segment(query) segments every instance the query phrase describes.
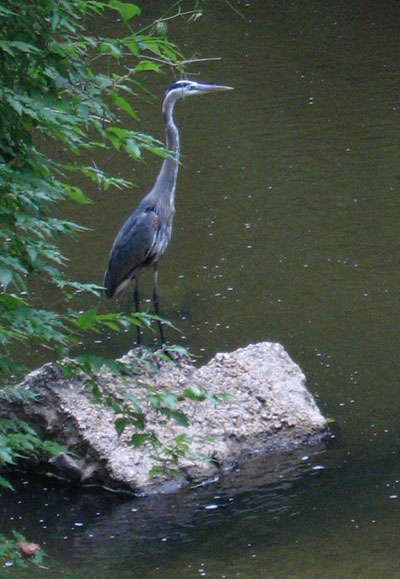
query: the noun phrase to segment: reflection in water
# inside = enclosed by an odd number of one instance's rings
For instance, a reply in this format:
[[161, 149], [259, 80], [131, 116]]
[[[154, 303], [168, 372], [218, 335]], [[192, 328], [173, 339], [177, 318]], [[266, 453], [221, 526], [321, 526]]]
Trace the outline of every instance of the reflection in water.
[[60, 540], [64, 543], [63, 553], [57, 555], [61, 563], [67, 564], [73, 558], [75, 568], [86, 564], [88, 550], [97, 553], [101, 562], [95, 564], [101, 570], [105, 566], [118, 564], [122, 568], [130, 567], [142, 573], [154, 569], [154, 560], [180, 556], [183, 544], [191, 551], [194, 543], [200, 542], [207, 546], [215, 532], [236, 544], [243, 541], [243, 531], [259, 519], [260, 513], [268, 513], [268, 519], [262, 527], [273, 533], [273, 527], [293, 509], [293, 501], [297, 495], [295, 488], [302, 476], [318, 471], [324, 458], [324, 447], [321, 443], [320, 447], [288, 453], [269, 454], [247, 462], [244, 466], [226, 474], [216, 487], [210, 484], [177, 494], [137, 499], [128, 494], [121, 495], [95, 490], [90, 491], [57, 485], [54, 480], [48, 480], [43, 489], [43, 481], [26, 481], [17, 479], [14, 483], [18, 491], [18, 506], [5, 500], [3, 504], [5, 525], [13, 528], [15, 521], [35, 534], [35, 538], [51, 553], [53, 549], [58, 550]]
[[[48, 577], [68, 576], [73, 577], [142, 577], [197, 577], [200, 569], [210, 577], [235, 576], [239, 573], [246, 577], [363, 577], [396, 576], [398, 563], [397, 523], [400, 495], [399, 454], [395, 452], [384, 459], [378, 458], [372, 461], [346, 459], [346, 452], [339, 444], [326, 451], [298, 452], [287, 455], [286, 459], [268, 456], [248, 463], [244, 470], [229, 474], [216, 486], [210, 485], [174, 495], [141, 499], [73, 488], [61, 488], [50, 481], [46, 486], [35, 482], [17, 483], [18, 505], [2, 501], [4, 528], [15, 527], [32, 532], [50, 554]], [[36, 572], [24, 574], [19, 573], [18, 577], [37, 577]]]
[[[398, 394], [398, 260], [398, 200], [399, 196], [398, 123], [399, 4], [395, 0], [334, 2], [244, 0], [235, 4], [244, 14], [243, 20], [223, 2], [207, 2], [204, 18], [185, 30], [171, 22], [172, 34], [185, 45], [187, 54], [221, 55], [222, 61], [204, 63], [200, 78], [235, 86], [233, 98], [195, 104], [188, 100], [177, 113], [183, 154], [177, 191], [177, 209], [174, 235], [162, 264], [161, 309], [183, 332], [182, 342], [208, 360], [214, 352], [268, 339], [281, 342], [306, 372], [309, 386], [327, 415], [335, 418], [341, 429], [341, 451], [328, 450], [321, 460], [326, 469], [302, 472], [303, 477], [283, 479], [282, 485], [263, 486], [233, 497], [226, 488], [200, 489], [195, 494], [162, 499], [159, 526], [144, 513], [144, 503], [116, 502], [103, 496], [92, 512], [83, 496], [84, 511], [78, 508], [71, 488], [64, 501], [72, 506], [66, 524], [46, 538], [64, 573], [81, 565], [80, 576], [95, 577], [132, 577], [132, 568], [140, 577], [192, 577], [205, 574], [212, 577], [374, 577], [398, 575], [397, 522], [399, 481], [398, 456], [400, 400]], [[135, 181], [137, 190], [101, 194], [92, 192], [96, 202], [87, 215], [71, 215], [90, 227], [83, 246], [70, 246], [71, 268], [81, 279], [100, 282], [113, 234], [153, 181], [154, 157], [138, 167], [117, 155], [103, 164]], [[162, 139], [158, 99], [142, 107], [143, 129]], [[103, 338], [97, 349], [119, 356], [131, 345], [133, 336]], [[96, 532], [103, 533], [116, 513], [120, 513], [113, 538], [95, 544]], [[24, 512], [26, 527], [38, 532], [37, 516]], [[153, 94], [162, 95], [170, 79], [158, 79]], [[49, 509], [53, 518], [62, 513], [58, 497]], [[142, 288], [151, 297], [151, 279]], [[85, 514], [84, 527], [73, 525]], [[150, 11], [161, 3], [148, 2]], [[184, 512], [178, 524], [176, 512]]]

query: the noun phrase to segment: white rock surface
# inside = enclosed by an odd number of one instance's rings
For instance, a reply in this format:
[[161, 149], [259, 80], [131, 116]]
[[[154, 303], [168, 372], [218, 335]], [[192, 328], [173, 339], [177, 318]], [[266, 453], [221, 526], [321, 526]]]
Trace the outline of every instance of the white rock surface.
[[[127, 427], [119, 438], [113, 424], [117, 417], [112, 409], [93, 403], [92, 389], [83, 376], [67, 379], [49, 364], [31, 373], [19, 387], [35, 390], [40, 396], [39, 401], [21, 406], [8, 406], [7, 411], [17, 413], [37, 427], [43, 436], [62, 442], [77, 455], [73, 459], [61, 454], [53, 463], [53, 468], [63, 476], [87, 483], [102, 484], [111, 488], [127, 489], [139, 494], [171, 491], [187, 485], [218, 477], [220, 473], [251, 456], [277, 449], [291, 450], [301, 445], [319, 442], [327, 432], [327, 423], [305, 385], [305, 376], [280, 344], [263, 342], [229, 353], [217, 354], [210, 362], [199, 368], [195, 367], [187, 357], [180, 357], [173, 363], [148, 354], [139, 359], [134, 349], [122, 359], [138, 372], [135, 376], [116, 376], [107, 371], [102, 372], [98, 381], [99, 390], [132, 394], [140, 400], [144, 400], [148, 385], [178, 394], [193, 384], [214, 394], [227, 396], [215, 406], [209, 399], [199, 403], [185, 399], [177, 403], [176, 409], [186, 414], [190, 422], [188, 429], [149, 408], [146, 417], [148, 429], [153, 430], [163, 444], [173, 446], [176, 436], [184, 434], [191, 439], [189, 455], [178, 460], [180, 476], [174, 477], [166, 473], [155, 478], [149, 478], [149, 470], [160, 462], [154, 459], [155, 451], [147, 442], [138, 448], [128, 444], [134, 431]], [[206, 456], [208, 460], [198, 459], [199, 455]], [[153, 364], [146, 362], [149, 356]]]

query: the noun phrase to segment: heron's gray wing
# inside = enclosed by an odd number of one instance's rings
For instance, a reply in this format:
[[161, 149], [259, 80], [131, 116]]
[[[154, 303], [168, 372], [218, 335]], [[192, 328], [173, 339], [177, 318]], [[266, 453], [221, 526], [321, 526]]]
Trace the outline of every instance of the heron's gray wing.
[[111, 252], [107, 271], [105, 275], [104, 282], [107, 297], [112, 297], [117, 293], [122, 290], [127, 281], [139, 273], [144, 268], [151, 264], [152, 249], [154, 245], [159, 225], [159, 220], [157, 215], [153, 208], [149, 208], [146, 210], [138, 209], [132, 214], [124, 224], [118, 234], [114, 242]]

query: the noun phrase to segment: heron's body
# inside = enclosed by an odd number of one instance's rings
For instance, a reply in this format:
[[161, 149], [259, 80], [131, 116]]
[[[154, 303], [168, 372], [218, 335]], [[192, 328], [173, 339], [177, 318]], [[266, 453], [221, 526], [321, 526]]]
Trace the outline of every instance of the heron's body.
[[114, 242], [111, 252], [107, 271], [104, 280], [106, 296], [111, 298], [119, 295], [132, 279], [137, 278], [143, 270], [157, 263], [165, 251], [171, 237], [172, 229], [172, 215], [167, 219], [162, 219], [159, 212], [154, 204], [149, 203], [146, 196], [121, 228]]
[[[139, 302], [138, 279], [143, 270], [151, 266], [154, 268], [154, 286], [153, 299], [156, 312], [158, 315], [157, 267], [159, 261], [166, 249], [171, 238], [173, 217], [175, 213], [175, 194], [179, 162], [180, 145], [179, 140], [179, 133], [173, 118], [173, 111], [175, 103], [178, 99], [190, 95], [227, 90], [231, 87], [203, 84], [192, 81], [177, 81], [167, 91], [163, 101], [162, 110], [166, 134], [166, 145], [169, 155], [163, 162], [160, 172], [152, 189], [142, 200], [134, 211], [122, 226], [115, 239], [110, 254], [108, 267], [104, 279], [105, 293], [107, 297], [112, 298], [119, 295], [132, 279], [136, 279], [135, 294], [136, 309], [139, 310]], [[162, 328], [160, 324], [161, 341], [164, 343]]]

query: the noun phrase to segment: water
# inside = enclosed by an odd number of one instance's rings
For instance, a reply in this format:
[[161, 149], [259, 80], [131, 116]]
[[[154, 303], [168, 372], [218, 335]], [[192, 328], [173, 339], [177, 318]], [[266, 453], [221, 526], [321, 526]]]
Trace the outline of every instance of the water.
[[[159, 270], [162, 312], [181, 329], [182, 335], [169, 333], [171, 341], [183, 343], [206, 361], [217, 351], [229, 350], [262, 340], [280, 341], [306, 373], [308, 384], [324, 413], [335, 420], [336, 439], [327, 448], [288, 457], [287, 476], [278, 481], [268, 476], [272, 458], [215, 486], [153, 502], [48, 486], [48, 491], [28, 480], [14, 497], [3, 493], [4, 525], [23, 531], [31, 540], [43, 542], [51, 558], [44, 576], [125, 577], [367, 577], [399, 576], [398, 535], [397, 531], [400, 500], [398, 362], [399, 324], [399, 265], [398, 202], [400, 189], [398, 65], [400, 58], [398, 34], [400, 5], [394, 1], [305, 2], [251, 0], [233, 3], [244, 15], [243, 19], [223, 3], [208, 2], [204, 18], [193, 25], [171, 24], [174, 37], [185, 46], [186, 53], [222, 58], [199, 65], [201, 79], [235, 86], [234, 92], [188, 100], [177, 105], [176, 118], [180, 128], [183, 153], [177, 192], [177, 209], [173, 238]], [[134, 181], [138, 189], [121, 193], [91, 194], [97, 201], [88, 211], [80, 207], [74, 217], [93, 229], [79, 242], [68, 247], [73, 272], [83, 279], [100, 282], [114, 234], [144, 192], [150, 188], [159, 165], [150, 155], [139, 167], [116, 154], [103, 163]], [[141, 128], [163, 139], [158, 97], [173, 78], [159, 78], [151, 86], [158, 99], [140, 104]], [[103, 336], [97, 350], [119, 355], [131, 346], [132, 335], [119, 338]], [[149, 2], [144, 12], [150, 17], [162, 4]], [[151, 276], [145, 277], [142, 290], [151, 297]]]

